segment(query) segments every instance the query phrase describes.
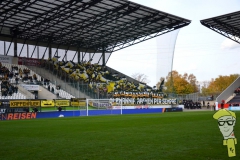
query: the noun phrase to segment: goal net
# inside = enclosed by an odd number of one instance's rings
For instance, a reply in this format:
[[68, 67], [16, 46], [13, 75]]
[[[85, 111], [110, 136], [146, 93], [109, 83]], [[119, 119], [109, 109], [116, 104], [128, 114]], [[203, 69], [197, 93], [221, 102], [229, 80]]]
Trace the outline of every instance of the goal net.
[[87, 105], [86, 103], [87, 109], [88, 116], [89, 115], [113, 115], [122, 114], [122, 101], [116, 102], [110, 99], [87, 99]]
[[[86, 102], [86, 98], [71, 98], [71, 106], [73, 107], [73, 110], [78, 112], [78, 110], [80, 111], [79, 116], [87, 116], [87, 111]], [[75, 110], [74, 108], [75, 108], [77, 107], [79, 109]], [[73, 114], [75, 114], [74, 112]], [[78, 113], [77, 114], [78, 116]]]

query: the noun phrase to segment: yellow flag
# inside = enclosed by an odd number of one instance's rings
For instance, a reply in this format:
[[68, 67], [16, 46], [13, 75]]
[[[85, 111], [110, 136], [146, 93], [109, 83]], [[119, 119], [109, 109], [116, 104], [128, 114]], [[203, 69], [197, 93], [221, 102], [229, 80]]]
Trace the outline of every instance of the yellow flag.
[[114, 91], [115, 82], [109, 82], [109, 84], [107, 86], [107, 91], [110, 92]]

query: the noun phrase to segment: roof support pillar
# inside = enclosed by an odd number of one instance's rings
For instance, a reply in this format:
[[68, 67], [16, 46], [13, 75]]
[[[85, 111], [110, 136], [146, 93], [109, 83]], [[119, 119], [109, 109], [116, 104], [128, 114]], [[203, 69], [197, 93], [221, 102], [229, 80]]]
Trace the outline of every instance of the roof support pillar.
[[29, 45], [27, 43], [27, 58], [29, 58]]
[[79, 49], [77, 52], [77, 62], [80, 63], [81, 56], [80, 51]]
[[83, 62], [84, 54], [82, 51], [81, 58], [81, 62]]
[[4, 55], [6, 55], [6, 41], [4, 41]]
[[39, 46], [37, 46], [37, 59], [39, 59]]
[[58, 49], [57, 49], [54, 55], [55, 56], [57, 56], [57, 58], [59, 54]]
[[105, 55], [105, 50], [103, 46], [102, 53], [102, 65], [105, 66], [106, 66]]
[[17, 38], [15, 36], [14, 41], [14, 57], [17, 57]]
[[52, 57], [52, 48], [50, 43], [49, 48], [49, 54], [48, 58], [51, 59]]
[[65, 60], [66, 62], [67, 60], [67, 55], [66, 53]]

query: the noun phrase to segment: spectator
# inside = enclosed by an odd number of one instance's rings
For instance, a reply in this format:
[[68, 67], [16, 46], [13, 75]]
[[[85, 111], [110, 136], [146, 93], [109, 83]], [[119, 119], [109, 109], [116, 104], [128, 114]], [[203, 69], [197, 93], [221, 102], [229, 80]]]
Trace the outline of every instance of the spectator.
[[38, 110], [35, 106], [33, 109], [33, 112], [38, 112]]
[[224, 109], [224, 103], [222, 101], [221, 105], [221, 109]]
[[10, 85], [9, 90], [8, 92], [11, 97], [13, 93], [12, 86], [11, 87]]
[[54, 88], [52, 86], [51, 91], [53, 94], [54, 92]]
[[23, 109], [25, 112], [29, 112], [29, 108], [25, 108]]
[[58, 111], [62, 111], [62, 107], [60, 106], [58, 106]]
[[207, 104], [207, 109], [209, 109], [210, 108], [209, 101]]
[[15, 81], [17, 86], [19, 80], [20, 79], [16, 76]]
[[225, 100], [222, 100], [221, 105], [221, 109], [224, 109]]
[[18, 93], [18, 88], [19, 87], [15, 86], [15, 93]]
[[201, 104], [202, 103], [198, 102], [198, 109], [201, 109]]

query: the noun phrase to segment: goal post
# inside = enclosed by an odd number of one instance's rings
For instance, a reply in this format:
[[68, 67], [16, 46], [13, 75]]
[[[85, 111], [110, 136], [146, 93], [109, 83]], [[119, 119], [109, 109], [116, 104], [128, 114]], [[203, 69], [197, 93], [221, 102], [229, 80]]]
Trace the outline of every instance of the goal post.
[[91, 115], [115, 115], [119, 114], [122, 115], [122, 101], [115, 102], [113, 99], [86, 99], [86, 103], [87, 117], [91, 111]]

